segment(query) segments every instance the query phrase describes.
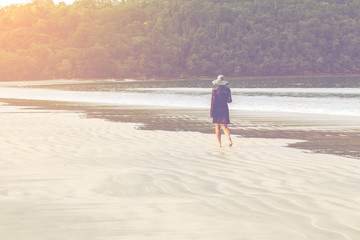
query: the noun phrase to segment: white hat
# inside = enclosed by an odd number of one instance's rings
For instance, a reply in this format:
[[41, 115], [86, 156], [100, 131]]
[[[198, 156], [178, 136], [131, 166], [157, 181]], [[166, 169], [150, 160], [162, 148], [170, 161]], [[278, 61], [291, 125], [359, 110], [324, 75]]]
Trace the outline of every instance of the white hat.
[[219, 75], [216, 80], [215, 79], [212, 83], [215, 85], [226, 85], [230, 83], [226, 80], [225, 80], [223, 75]]

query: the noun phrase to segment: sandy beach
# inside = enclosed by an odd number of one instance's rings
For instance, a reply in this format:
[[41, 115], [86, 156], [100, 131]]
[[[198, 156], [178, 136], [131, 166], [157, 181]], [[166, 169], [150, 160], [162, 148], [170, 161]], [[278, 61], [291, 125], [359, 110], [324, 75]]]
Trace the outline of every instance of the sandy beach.
[[13, 240], [78, 240], [82, 239], [115, 240], [149, 239], [158, 240], [180, 239], [225, 240], [253, 239], [260, 240], [301, 240], [305, 239], [324, 240], [355, 240], [360, 238], [360, 195], [359, 160], [327, 154], [320, 154], [287, 147], [301, 140], [262, 138], [241, 138], [234, 135], [234, 147], [217, 148], [213, 134], [193, 132], [150, 130], [139, 130], [140, 124], [107, 121], [103, 119], [88, 118], [83, 114], [58, 110], [21, 109], [15, 106], [0, 105], [0, 172], [0, 235], [2, 239]]

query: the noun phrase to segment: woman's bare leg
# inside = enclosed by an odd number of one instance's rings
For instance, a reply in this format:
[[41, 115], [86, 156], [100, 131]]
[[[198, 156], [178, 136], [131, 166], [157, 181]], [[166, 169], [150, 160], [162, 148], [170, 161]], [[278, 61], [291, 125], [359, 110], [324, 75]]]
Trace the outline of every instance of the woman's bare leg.
[[229, 143], [230, 148], [233, 144], [232, 140], [230, 136], [230, 130], [228, 128], [227, 124], [222, 124], [222, 128], [224, 132], [224, 134], [228, 137]]
[[217, 139], [218, 143], [218, 147], [221, 147], [221, 133], [220, 124], [215, 124], [215, 132]]

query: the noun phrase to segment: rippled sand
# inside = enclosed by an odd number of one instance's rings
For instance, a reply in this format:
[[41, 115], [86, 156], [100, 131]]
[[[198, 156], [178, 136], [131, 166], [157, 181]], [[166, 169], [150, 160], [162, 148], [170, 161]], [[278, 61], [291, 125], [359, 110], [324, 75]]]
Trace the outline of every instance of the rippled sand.
[[298, 140], [250, 138], [238, 138], [233, 135], [234, 147], [217, 148], [214, 134], [144, 130], [136, 130], [137, 124], [111, 122], [100, 119], [86, 119], [74, 113], [63, 113], [59, 111], [24, 110], [20, 111], [15, 107], [0, 106], [0, 239], [13, 240], [71, 240], [92, 239], [105, 240], [109, 239], [120, 240], [146, 239], [157, 240], [237, 240], [241, 239], [272, 240], [341, 240], [360, 240], [360, 160], [324, 154], [316, 154], [286, 147]]

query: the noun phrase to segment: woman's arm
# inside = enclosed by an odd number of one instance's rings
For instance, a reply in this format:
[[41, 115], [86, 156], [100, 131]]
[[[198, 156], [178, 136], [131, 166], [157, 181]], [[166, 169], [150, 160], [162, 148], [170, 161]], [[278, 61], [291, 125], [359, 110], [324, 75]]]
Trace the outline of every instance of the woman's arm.
[[229, 87], [228, 96], [227, 102], [230, 103], [232, 102], [231, 91], [231, 90]]
[[215, 94], [214, 93], [215, 89], [212, 89], [212, 93], [211, 104], [210, 112], [210, 116], [213, 117], [213, 111], [215, 100]]

